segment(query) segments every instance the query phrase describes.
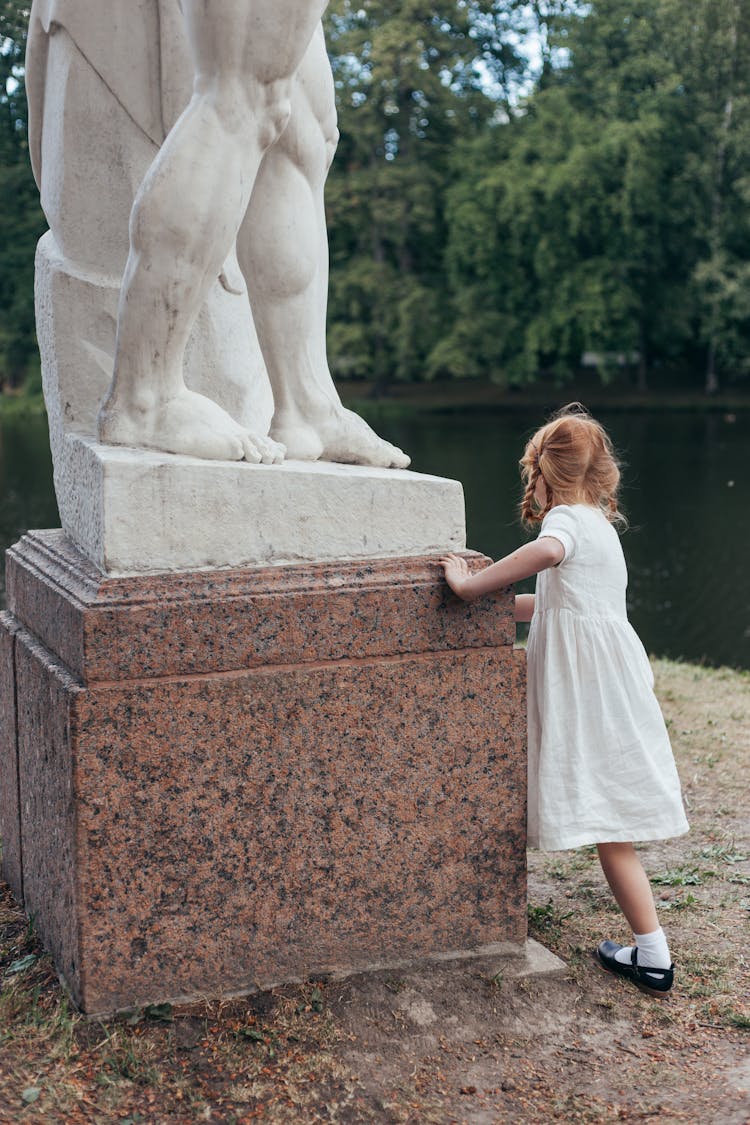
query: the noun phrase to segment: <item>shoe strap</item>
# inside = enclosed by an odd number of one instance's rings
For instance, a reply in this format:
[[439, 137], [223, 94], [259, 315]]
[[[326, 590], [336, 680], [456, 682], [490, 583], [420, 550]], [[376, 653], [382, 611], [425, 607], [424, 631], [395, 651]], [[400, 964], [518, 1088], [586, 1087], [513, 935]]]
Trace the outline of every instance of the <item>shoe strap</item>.
[[637, 963], [637, 947], [635, 944], [632, 950], [631, 959], [631, 963], [634, 969], [641, 974], [647, 974], [662, 978], [666, 978], [668, 974], [672, 972], [673, 965], [666, 969], [657, 967], [647, 966], [642, 966]]

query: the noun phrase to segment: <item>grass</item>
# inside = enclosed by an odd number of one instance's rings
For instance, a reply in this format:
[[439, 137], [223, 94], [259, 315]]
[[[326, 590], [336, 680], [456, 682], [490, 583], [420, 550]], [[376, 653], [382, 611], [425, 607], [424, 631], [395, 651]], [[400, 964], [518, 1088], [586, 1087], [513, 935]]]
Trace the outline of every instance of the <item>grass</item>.
[[689, 869], [683, 868], [679, 868], [650, 875], [651, 884], [680, 887], [700, 885], [703, 881], [703, 877], [696, 868]]
[[170, 1005], [153, 1005], [106, 1022], [88, 1020], [73, 1009], [59, 985], [50, 957], [42, 950], [34, 929], [16, 908], [6, 888], [0, 907], [0, 1046], [0, 1121], [16, 1120], [2, 1113], [12, 1108], [25, 1119], [73, 1123], [90, 1120], [85, 1104], [95, 1102], [101, 1120], [157, 1121], [163, 1113], [171, 1120], [201, 1120], [208, 1107], [227, 1101], [237, 1104], [236, 1122], [261, 1105], [279, 1100], [303, 1109], [317, 1098], [312, 1079], [319, 1067], [327, 1074], [333, 1069], [328, 1052], [338, 1038], [317, 983], [236, 1001], [219, 1001], [175, 1009]]
[[161, 1121], [162, 1115], [170, 1120], [202, 1120], [205, 1113], [227, 1104], [236, 1105], [235, 1119], [238, 1123], [250, 1112], [278, 1101], [285, 1107], [276, 1119], [283, 1120], [287, 1109], [296, 1106], [303, 1115], [308, 1105], [315, 1121], [315, 1076], [320, 1072], [328, 1076], [334, 1068], [329, 1051], [338, 1038], [318, 986], [311, 984], [252, 998], [181, 1007], [153, 1006], [107, 1022], [91, 1021], [71, 1009], [57, 982], [49, 957], [41, 953], [31, 962], [27, 935], [15, 933], [17, 914], [7, 897], [0, 913], [3, 962], [20, 952], [28, 963], [10, 974], [5, 967], [0, 1005], [3, 1050], [0, 1065], [0, 1120], [4, 1122], [3, 1105], [14, 1106], [32, 1121], [42, 1107], [45, 1115], [38, 1120], [66, 1122], [90, 1121], [85, 1103], [95, 1102], [101, 1120]]
[[529, 904], [527, 911], [530, 930], [538, 935], [541, 940], [551, 941], [560, 937], [563, 924], [572, 915], [572, 911], [563, 912], [553, 904], [551, 898], [544, 906], [536, 906]]
[[733, 840], [730, 844], [713, 844], [700, 850], [699, 854], [701, 858], [718, 859], [727, 864], [732, 865], [745, 862], [750, 858], [749, 853], [737, 851]]

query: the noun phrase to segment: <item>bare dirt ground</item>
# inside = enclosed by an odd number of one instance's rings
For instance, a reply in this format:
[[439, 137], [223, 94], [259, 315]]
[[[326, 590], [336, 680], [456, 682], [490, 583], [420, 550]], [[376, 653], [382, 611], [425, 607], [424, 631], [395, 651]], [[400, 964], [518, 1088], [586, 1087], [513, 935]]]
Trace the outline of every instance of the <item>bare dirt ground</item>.
[[750, 818], [748, 814], [748, 768], [750, 764], [750, 674], [656, 662], [657, 688], [671, 731], [693, 831], [681, 839], [640, 849], [654, 887], [677, 967], [676, 990], [663, 1000], [648, 997], [594, 966], [590, 952], [602, 937], [629, 938], [599, 871], [594, 849], [529, 857], [529, 932], [567, 962], [562, 976], [515, 979], [507, 961], [486, 959], [288, 987], [239, 1001], [149, 1010], [104, 1024], [72, 1014], [30, 926], [5, 892], [0, 902], [0, 1122], [91, 1123], [293, 1122], [392, 1123], [396, 1125], [497, 1125], [514, 1122], [691, 1122], [708, 1125], [743, 1125], [750, 1120]]

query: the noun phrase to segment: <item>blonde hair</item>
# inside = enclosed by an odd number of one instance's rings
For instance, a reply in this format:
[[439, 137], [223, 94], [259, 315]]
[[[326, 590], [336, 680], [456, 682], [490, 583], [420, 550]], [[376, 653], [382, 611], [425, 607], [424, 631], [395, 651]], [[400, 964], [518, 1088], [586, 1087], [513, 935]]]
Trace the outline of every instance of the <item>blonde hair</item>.
[[[580, 403], [572, 403], [559, 410], [528, 442], [520, 462], [522, 479], [526, 485], [520, 508], [522, 521], [529, 526], [538, 525], [553, 505], [583, 503], [600, 508], [610, 521], [625, 525], [627, 521], [618, 508], [618, 491], [621, 477], [619, 464], [608, 434]], [[547, 496], [546, 504], [540, 505], [534, 496], [540, 476], [545, 484]]]

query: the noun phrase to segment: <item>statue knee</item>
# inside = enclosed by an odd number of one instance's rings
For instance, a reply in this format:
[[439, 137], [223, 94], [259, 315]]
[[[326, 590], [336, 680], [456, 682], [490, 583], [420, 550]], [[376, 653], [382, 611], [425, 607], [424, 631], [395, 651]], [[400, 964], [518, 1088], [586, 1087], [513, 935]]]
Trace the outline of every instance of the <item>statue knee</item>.
[[291, 112], [290, 84], [289, 80], [264, 82], [235, 77], [231, 79], [222, 79], [210, 95], [214, 110], [223, 129], [235, 137], [246, 139], [253, 138], [263, 152], [275, 142], [286, 128]]
[[188, 244], [188, 234], [187, 219], [180, 223], [179, 214], [175, 211], [172, 193], [159, 190], [161, 184], [154, 190], [153, 183], [146, 179], [137, 194], [130, 214], [129, 227], [129, 240], [131, 253], [135, 253], [141, 265], [149, 270], [154, 268], [154, 280], [162, 275], [165, 264], [170, 263], [174, 269], [174, 263], [184, 258]]
[[289, 121], [291, 113], [291, 106], [290, 87], [288, 82], [282, 83], [269, 83], [263, 85], [263, 104], [259, 112], [259, 123], [261, 147], [266, 149], [276, 142], [284, 131]]

